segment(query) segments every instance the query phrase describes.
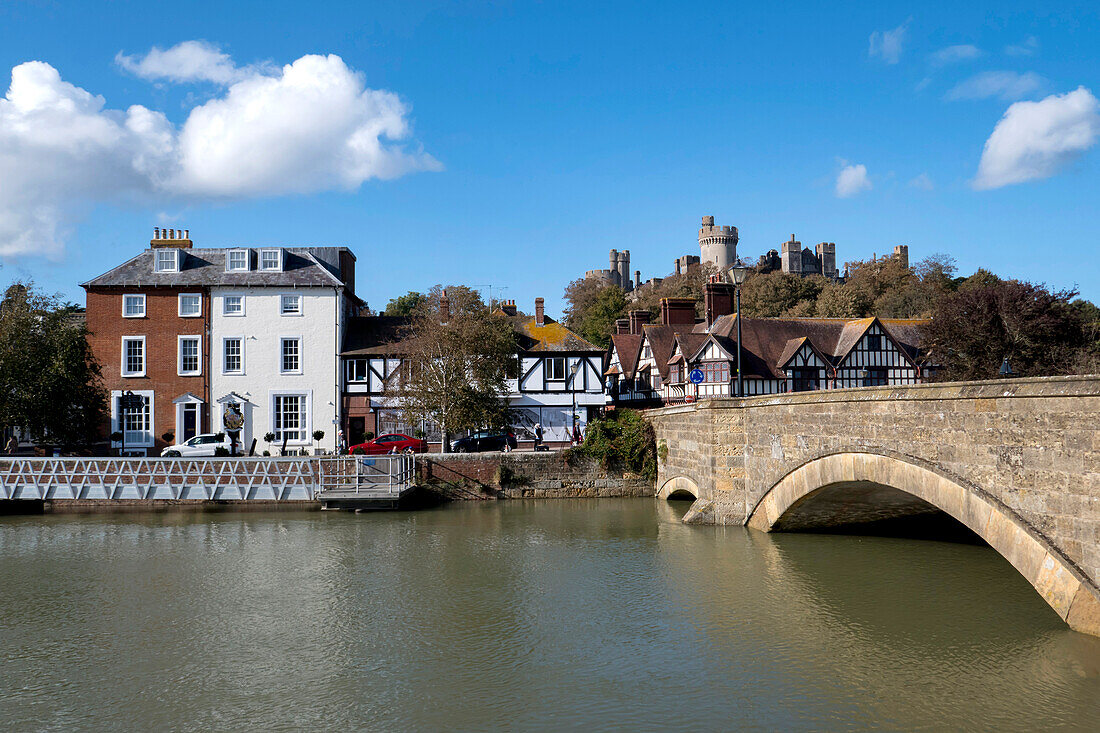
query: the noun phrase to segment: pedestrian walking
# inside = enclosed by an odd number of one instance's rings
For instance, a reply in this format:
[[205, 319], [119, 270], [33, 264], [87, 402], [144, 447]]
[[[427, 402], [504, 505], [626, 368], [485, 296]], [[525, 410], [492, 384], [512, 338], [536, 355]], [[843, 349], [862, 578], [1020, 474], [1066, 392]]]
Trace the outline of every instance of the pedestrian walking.
[[13, 455], [17, 451], [18, 447], [18, 442], [14, 434], [12, 434], [6, 443], [5, 448], [5, 452], [10, 455]]
[[535, 443], [534, 447], [537, 451], [541, 447], [543, 440], [543, 429], [540, 423], [536, 422], [534, 426]]

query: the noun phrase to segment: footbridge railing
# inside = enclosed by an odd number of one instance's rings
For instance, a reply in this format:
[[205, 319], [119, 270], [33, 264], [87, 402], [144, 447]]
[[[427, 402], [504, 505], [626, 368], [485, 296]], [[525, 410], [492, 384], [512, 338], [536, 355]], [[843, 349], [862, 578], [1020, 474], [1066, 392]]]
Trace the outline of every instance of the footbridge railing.
[[410, 456], [381, 456], [367, 459], [353, 456], [336, 457], [256, 458], [0, 458], [0, 500], [250, 500], [315, 501], [326, 491], [347, 489], [399, 495], [414, 482], [414, 458]]

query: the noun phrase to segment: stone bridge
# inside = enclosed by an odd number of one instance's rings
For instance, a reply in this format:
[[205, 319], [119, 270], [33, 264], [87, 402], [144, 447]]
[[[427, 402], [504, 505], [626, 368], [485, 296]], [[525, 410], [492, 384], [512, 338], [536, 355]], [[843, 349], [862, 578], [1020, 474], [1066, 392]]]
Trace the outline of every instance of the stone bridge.
[[913, 515], [946, 513], [973, 531], [1009, 561], [1073, 629], [1100, 636], [1100, 375], [836, 390], [736, 399], [722, 399], [647, 411], [656, 431], [659, 455], [658, 498], [694, 498], [684, 522], [742, 524], [764, 531], [809, 529], [858, 524]]

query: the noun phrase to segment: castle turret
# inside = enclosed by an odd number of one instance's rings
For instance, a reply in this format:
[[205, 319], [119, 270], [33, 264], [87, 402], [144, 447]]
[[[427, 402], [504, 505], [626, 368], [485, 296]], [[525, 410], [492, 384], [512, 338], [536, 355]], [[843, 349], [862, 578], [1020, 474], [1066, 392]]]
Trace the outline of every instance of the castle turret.
[[893, 258], [901, 263], [903, 268], [909, 268], [909, 262], [908, 245], [896, 245], [894, 248]]
[[835, 243], [822, 242], [816, 245], [816, 253], [820, 269], [820, 273], [827, 278], [833, 279], [837, 278], [838, 274], [836, 263], [836, 247]]
[[793, 233], [790, 240], [783, 243], [782, 248], [782, 271], [786, 273], [802, 275], [802, 246], [800, 241], [797, 241]]
[[619, 262], [619, 252], [615, 249], [611, 249], [609, 253], [609, 270], [611, 283], [615, 285], [622, 286], [620, 275]]
[[714, 226], [714, 216], [703, 216], [698, 238], [702, 262], [714, 265], [720, 270], [725, 270], [737, 261], [736, 247], [738, 242], [738, 232], [735, 226]]
[[629, 250], [623, 250], [619, 255], [618, 271], [619, 275], [619, 282], [620, 286], [623, 290], [628, 292], [633, 289], [633, 285], [630, 274], [630, 254]]

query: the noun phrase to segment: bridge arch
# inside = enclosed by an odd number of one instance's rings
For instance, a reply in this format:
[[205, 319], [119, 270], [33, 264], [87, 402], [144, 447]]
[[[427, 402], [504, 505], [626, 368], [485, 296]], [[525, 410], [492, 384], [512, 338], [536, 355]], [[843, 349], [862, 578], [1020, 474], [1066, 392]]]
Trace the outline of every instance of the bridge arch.
[[764, 531], [783, 529], [785, 519], [793, 516], [808, 503], [832, 490], [873, 491], [877, 488], [894, 489], [916, 498], [949, 515], [973, 531], [1013, 565], [1072, 629], [1100, 636], [1100, 593], [1093, 582], [1086, 577], [1044, 537], [1014, 511], [982, 490], [919, 459], [893, 454], [870, 452], [839, 452], [812, 458], [788, 473], [771, 486], [749, 512], [746, 525]]
[[657, 492], [657, 498], [663, 500], [671, 500], [686, 499], [697, 500], [700, 496], [700, 492], [696, 483], [686, 476], [676, 476], [667, 480]]

